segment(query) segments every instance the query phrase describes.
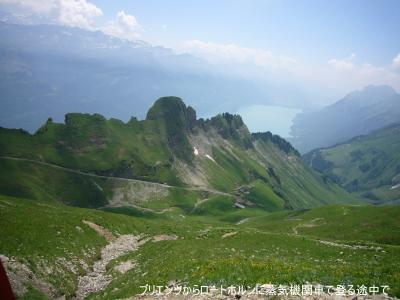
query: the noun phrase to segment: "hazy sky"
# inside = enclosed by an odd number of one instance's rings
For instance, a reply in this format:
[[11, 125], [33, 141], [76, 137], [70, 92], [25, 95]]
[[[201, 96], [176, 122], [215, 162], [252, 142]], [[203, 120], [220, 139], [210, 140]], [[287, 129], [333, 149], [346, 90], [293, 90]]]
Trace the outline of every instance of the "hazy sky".
[[335, 101], [352, 90], [361, 88], [370, 84], [390, 84], [400, 91], [400, 1], [337, 0], [333, 1], [270, 1], [266, 0], [210, 1], [106, 1], [92, 0], [95, 4], [103, 9], [105, 19], [110, 19], [122, 9], [128, 14], [133, 15], [141, 26], [140, 37], [154, 44], [159, 44], [196, 55], [231, 68], [238, 73], [265, 78], [269, 82], [274, 81], [279, 82], [286, 81], [290, 85], [300, 86], [315, 99], [324, 103]]
[[400, 91], [400, 0], [345, 0], [323, 1], [213, 0], [192, 1], [162, 0], [112, 0], [0, 0], [0, 10], [4, 20], [4, 15], [11, 15], [26, 22], [37, 23], [53, 23], [102, 31], [108, 34], [127, 39], [140, 39], [155, 45], [160, 45], [172, 48], [178, 53], [187, 52], [205, 59], [217, 65], [228, 72], [234, 72], [244, 77], [300, 88], [314, 104], [322, 105], [336, 101], [352, 90], [359, 89], [370, 84], [388, 84]]
[[104, 18], [110, 19], [121, 10], [135, 16], [144, 29], [143, 38], [155, 43], [174, 47], [185, 41], [194, 39], [219, 44], [234, 44], [239, 46], [270, 51], [278, 55], [290, 56], [305, 62], [324, 63], [333, 58], [346, 58], [355, 52], [359, 61], [367, 61], [372, 64], [380, 65], [391, 64], [393, 59], [400, 51], [400, 1], [337, 0], [333, 1], [300, 1], [236, 0], [168, 1], [153, 0], [139, 1], [116, 1], [92, 0], [95, 4], [103, 10]]

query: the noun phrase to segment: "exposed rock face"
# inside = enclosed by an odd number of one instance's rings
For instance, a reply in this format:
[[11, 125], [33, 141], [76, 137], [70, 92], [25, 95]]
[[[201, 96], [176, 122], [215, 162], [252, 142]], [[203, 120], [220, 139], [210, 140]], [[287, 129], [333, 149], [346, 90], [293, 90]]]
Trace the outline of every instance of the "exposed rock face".
[[298, 156], [300, 156], [300, 155], [296, 149], [288, 142], [284, 139], [279, 136], [280, 135], [275, 135], [268, 131], [269, 132], [257, 133], [253, 133], [251, 137], [255, 140], [259, 139], [264, 141], [267, 142], [269, 141], [276, 145], [283, 151], [287, 154], [294, 154]]
[[192, 150], [187, 137], [187, 133], [194, 127], [196, 120], [196, 113], [194, 109], [190, 107], [186, 107], [185, 103], [179, 97], [164, 97], [157, 100], [152, 107], [148, 111], [146, 119], [157, 121], [161, 133], [165, 134], [166, 142], [176, 156], [186, 161], [190, 161], [193, 156]]
[[113, 194], [111, 200], [110, 198], [108, 206], [112, 206], [116, 207], [121, 206], [128, 206], [134, 204], [140, 205], [149, 201], [150, 200], [156, 200], [164, 198], [169, 195], [169, 188], [166, 186], [143, 182], [121, 182], [119, 183], [115, 182], [114, 185]]
[[177, 240], [178, 238], [179, 237], [175, 235], [171, 235], [161, 234], [163, 235], [158, 235], [153, 237], [153, 242], [156, 242], [168, 240]]
[[18, 261], [13, 258], [9, 258], [0, 254], [0, 258], [5, 268], [11, 284], [13, 292], [19, 297], [23, 296], [27, 291], [27, 287], [31, 285], [32, 286], [46, 295], [51, 298], [56, 298], [60, 296], [54, 287], [49, 283], [44, 281], [40, 278], [26, 265]]
[[131, 260], [123, 262], [121, 264], [117, 265], [114, 269], [119, 272], [123, 274], [132, 269], [137, 265], [135, 261]]
[[[138, 249], [140, 245], [146, 243], [149, 239], [142, 239], [142, 237], [133, 235], [122, 235], [116, 238], [106, 229], [96, 224], [87, 221], [83, 221], [98, 233], [106, 238], [110, 242], [101, 252], [101, 259], [94, 263], [92, 272], [79, 278], [78, 287], [76, 299], [83, 299], [92, 293], [100, 291], [104, 289], [112, 282], [113, 278], [111, 275], [106, 274], [106, 268], [109, 262], [123, 255]], [[121, 266], [118, 270], [122, 273], [128, 271], [127, 266]], [[129, 262], [132, 264], [128, 267], [133, 267], [134, 262]]]

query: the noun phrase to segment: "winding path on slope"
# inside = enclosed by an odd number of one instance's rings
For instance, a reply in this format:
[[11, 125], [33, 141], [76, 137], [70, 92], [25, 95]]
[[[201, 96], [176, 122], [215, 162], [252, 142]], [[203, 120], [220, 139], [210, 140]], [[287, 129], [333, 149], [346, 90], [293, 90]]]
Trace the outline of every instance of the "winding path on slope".
[[[127, 178], [111, 176], [100, 175], [92, 173], [82, 171], [61, 166], [55, 164], [42, 161], [25, 158], [18, 157], [4, 156], [0, 156], [0, 159], [8, 160], [21, 161], [33, 163], [64, 171], [76, 174], [90, 177], [108, 179], [113, 180], [117, 180], [129, 182], [141, 183], [158, 186], [159, 187], [170, 188], [174, 188], [181, 189], [189, 191], [194, 191], [207, 192], [218, 195], [233, 196], [234, 195], [216, 190], [207, 188], [197, 187], [191, 187], [173, 186], [166, 184], [136, 179]], [[146, 210], [148, 209], [135, 205], [136, 208]], [[159, 212], [149, 209], [147, 210], [157, 213], [162, 213], [166, 211]]]

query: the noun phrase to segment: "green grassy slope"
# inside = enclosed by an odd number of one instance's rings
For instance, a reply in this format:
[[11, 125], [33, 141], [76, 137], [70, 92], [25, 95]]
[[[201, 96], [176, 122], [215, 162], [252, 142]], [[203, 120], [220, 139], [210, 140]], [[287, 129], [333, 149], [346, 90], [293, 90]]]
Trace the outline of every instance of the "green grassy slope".
[[60, 124], [49, 121], [33, 135], [17, 130], [0, 129], [0, 155], [5, 156], [12, 156], [23, 157], [53, 163], [61, 166], [98, 173], [130, 178], [137, 178], [150, 181], [167, 182], [173, 184], [180, 184], [171, 166], [172, 155], [160, 136], [156, 121], [151, 120], [145, 121], [137, 121], [133, 119], [126, 124], [118, 120], [113, 119], [107, 120], [100, 115], [74, 114], [67, 114], [65, 124]]
[[[356, 198], [345, 191], [330, 179], [314, 171], [303, 163], [296, 150], [292, 148], [289, 144], [279, 137], [268, 133], [247, 135], [251, 143], [246, 146], [236, 144], [236, 139], [229, 137], [222, 142], [213, 136], [213, 130], [206, 130], [205, 133], [198, 132], [197, 135], [206, 136], [217, 145], [225, 145], [221, 147], [212, 147], [210, 153], [214, 160], [196, 157], [200, 161], [202, 170], [210, 180], [210, 184], [216, 189], [234, 194], [258, 206], [270, 211], [295, 208], [306, 208], [325, 204], [344, 203], [359, 203]], [[196, 134], [192, 135], [196, 138]]]
[[[0, 189], [4, 195], [47, 201], [52, 204], [61, 203], [73, 206], [106, 209], [121, 212], [125, 212], [129, 215], [134, 214], [143, 215], [144, 212], [152, 212], [159, 213], [165, 210], [176, 210], [183, 214], [193, 213], [197, 202], [217, 196], [212, 192], [180, 187], [172, 187], [133, 180], [79, 173], [75, 173], [71, 170], [58, 168], [54, 166], [23, 160], [6, 159], [0, 158]], [[226, 195], [220, 195], [215, 199], [229, 199], [230, 206], [226, 210], [233, 209], [232, 196]], [[207, 210], [203, 210], [203, 214], [212, 213]], [[121, 206], [125, 209], [116, 209]], [[115, 203], [116, 199], [120, 202]]]
[[260, 161], [265, 163], [267, 167], [267, 173], [277, 194], [282, 198], [286, 200], [286, 208], [293, 208], [297, 209], [327, 204], [341, 203], [354, 204], [359, 201], [341, 188], [326, 176], [322, 176], [308, 167], [301, 161], [301, 157], [291, 150], [287, 153], [278, 149], [272, 140], [261, 137], [256, 139], [255, 144], [255, 156]]
[[400, 125], [398, 124], [377, 131], [368, 135], [358, 137], [347, 142], [330, 148], [316, 150], [309, 153], [304, 156], [304, 160], [312, 167], [322, 172], [334, 180], [338, 182], [349, 191], [360, 195], [368, 201], [378, 203], [396, 201], [400, 200], [400, 186], [395, 187], [400, 183]]
[[5, 159], [0, 158], [0, 189], [3, 194], [13, 196], [35, 199], [47, 200], [49, 201], [56, 200], [63, 203], [75, 206], [88, 207], [100, 207], [108, 204], [108, 199], [111, 193], [111, 184], [106, 179], [86, 176], [31, 162]]
[[[270, 211], [281, 210], [285, 208], [305, 208], [330, 203], [355, 203], [355, 198], [344, 191], [331, 181], [323, 178], [307, 168], [299, 158], [299, 154], [289, 143], [277, 136], [267, 133], [251, 135], [240, 116], [225, 113], [207, 120], [197, 119], [194, 109], [185, 105], [181, 99], [174, 97], [167, 97], [157, 100], [148, 112], [146, 120], [139, 121], [133, 118], [126, 123], [113, 119], [108, 120], [97, 114], [92, 115], [73, 113], [66, 115], [64, 124], [54, 123], [50, 119], [33, 135], [20, 130], [0, 128], [0, 176], [3, 180], [0, 190], [4, 194], [42, 199], [51, 198], [73, 205], [84, 207], [98, 207], [106, 205], [118, 194], [118, 190], [113, 182], [104, 178], [86, 177], [81, 174], [66, 173], [27, 161], [9, 161], [3, 157], [18, 157], [99, 175], [137, 179], [152, 182], [165, 183], [178, 187], [188, 187], [197, 186], [192, 177], [202, 177], [201, 189], [206, 190], [215, 189], [229, 194], [248, 206], [254, 206]], [[201, 155], [194, 155], [194, 143], [202, 150]]]
[[382, 206], [378, 207], [364, 206], [325, 206], [316, 208], [309, 210], [288, 211], [265, 215], [252, 218], [247, 222], [241, 225], [277, 233], [293, 233], [327, 239], [338, 240], [354, 243], [362, 243], [366, 241], [382, 244], [400, 245], [400, 235], [395, 234], [400, 228], [400, 219], [398, 218], [400, 211], [400, 207], [396, 206]]
[[[390, 294], [400, 296], [400, 274], [398, 267], [400, 260], [400, 224], [398, 218], [400, 207], [333, 206], [307, 210], [267, 213], [249, 208], [220, 215], [213, 201], [202, 203], [210, 206], [214, 216], [199, 214], [183, 218], [173, 212], [162, 215], [134, 217], [88, 209], [71, 207], [60, 204], [0, 196], [0, 253], [25, 265], [42, 281], [51, 283], [60, 295], [74, 296], [77, 286], [78, 278], [87, 272], [82, 266], [83, 262], [90, 266], [100, 258], [100, 251], [107, 244], [106, 240], [82, 221], [86, 220], [102, 226], [115, 235], [128, 234], [141, 234], [150, 237], [161, 234], [176, 235], [179, 239], [156, 242], [148, 241], [137, 250], [111, 261], [107, 266], [107, 274], [114, 279], [104, 290], [92, 295], [89, 299], [106, 299], [127, 298], [141, 292], [141, 284], [167, 284], [170, 280], [189, 285], [223, 285], [238, 284], [251, 285], [270, 282], [277, 284], [283, 284], [312, 282], [330, 285], [343, 284], [386, 284], [390, 286]], [[121, 274], [113, 267], [130, 260], [135, 261], [135, 267]], [[31, 300], [35, 294], [41, 300], [43, 293], [35, 286], [29, 288], [25, 297]], [[239, 226], [236, 222], [245, 218], [249, 218]]]

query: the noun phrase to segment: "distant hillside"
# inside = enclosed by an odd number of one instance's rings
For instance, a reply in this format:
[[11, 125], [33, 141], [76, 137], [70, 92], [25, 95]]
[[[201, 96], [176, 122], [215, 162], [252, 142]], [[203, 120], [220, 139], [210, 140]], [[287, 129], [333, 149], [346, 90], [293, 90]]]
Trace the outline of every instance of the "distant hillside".
[[396, 93], [390, 86], [368, 86], [362, 90], [353, 92], [337, 102], [320, 110], [313, 112], [300, 114], [295, 118], [291, 134], [293, 136], [290, 140], [295, 147], [303, 153], [318, 148], [331, 146], [345, 141], [356, 136], [370, 133], [372, 131], [400, 121], [400, 94]]
[[[0, 128], [0, 192], [8, 195], [42, 199], [57, 199], [62, 202], [78, 206], [89, 207], [137, 205], [148, 207], [160, 205], [166, 209], [170, 206], [178, 206], [189, 212], [193, 210], [196, 200], [206, 199], [208, 194], [228, 196], [231, 208], [235, 202], [238, 207], [256, 207], [272, 211], [276, 210], [311, 207], [331, 203], [352, 203], [356, 200], [329, 179], [314, 172], [303, 163], [297, 151], [287, 142], [278, 136], [267, 133], [250, 134], [240, 116], [224, 113], [207, 120], [197, 119], [195, 110], [176, 97], [167, 97], [158, 99], [148, 111], [146, 120], [140, 121], [133, 118], [127, 123], [114, 119], [107, 119], [100, 115], [71, 113], [65, 116], [65, 123], [55, 123], [50, 119], [33, 135], [21, 130]], [[186, 202], [178, 202], [187, 195]], [[160, 198], [170, 200], [159, 203]]]
[[357, 194], [369, 201], [374, 203], [391, 202], [400, 203], [400, 123], [398, 123], [365, 136], [361, 136], [339, 145], [328, 148], [314, 150], [303, 156], [306, 163], [310, 166], [326, 175], [333, 180], [339, 183], [350, 192]]

